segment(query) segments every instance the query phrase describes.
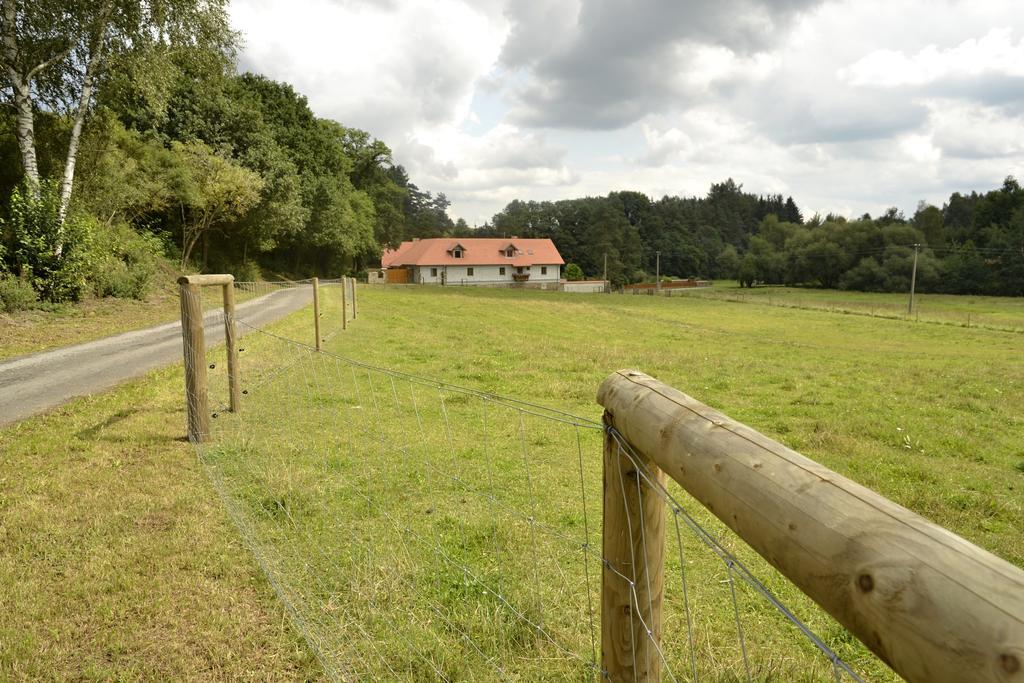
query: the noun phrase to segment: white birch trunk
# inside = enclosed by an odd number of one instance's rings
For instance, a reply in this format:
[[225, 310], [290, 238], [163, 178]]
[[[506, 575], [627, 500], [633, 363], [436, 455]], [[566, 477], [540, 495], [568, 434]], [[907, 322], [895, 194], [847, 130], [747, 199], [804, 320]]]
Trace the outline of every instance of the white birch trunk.
[[18, 70], [17, 13], [15, 0], [3, 0], [3, 13], [4, 29], [2, 39], [3, 58], [5, 69], [13, 91], [13, 98], [16, 111], [16, 120], [15, 135], [22, 158], [23, 167], [30, 186], [34, 191], [38, 191], [39, 183], [39, 176], [34, 137], [34, 123], [29, 78]]
[[85, 71], [80, 99], [74, 117], [74, 121], [71, 133], [63, 176], [60, 189], [60, 200], [58, 212], [58, 239], [55, 249], [55, 256], [60, 256], [63, 248], [62, 234], [64, 221], [68, 210], [73, 189], [75, 169], [83, 124], [91, 99], [95, 74], [101, 58], [105, 28], [104, 26], [100, 31], [92, 50]]

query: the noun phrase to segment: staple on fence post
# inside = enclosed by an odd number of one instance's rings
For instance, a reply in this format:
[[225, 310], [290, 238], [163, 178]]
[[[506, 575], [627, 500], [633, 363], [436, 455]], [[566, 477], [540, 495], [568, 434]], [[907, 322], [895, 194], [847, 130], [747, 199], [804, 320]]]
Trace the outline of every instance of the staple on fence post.
[[207, 371], [205, 363], [205, 349], [203, 319], [200, 285], [190, 282], [188, 277], [183, 277], [178, 280], [181, 311], [181, 322], [183, 338], [188, 438], [194, 443], [202, 443], [209, 438], [210, 428], [207, 389]]
[[319, 300], [319, 279], [315, 276], [312, 280], [313, 302], [314, 327], [315, 341], [315, 350], [321, 351], [320, 313]]
[[[603, 559], [601, 636], [602, 666], [610, 681], [659, 681], [661, 672], [660, 642], [664, 580], [665, 520], [665, 503], [645, 476], [664, 488], [665, 475], [654, 463], [643, 456], [630, 454], [636, 461], [627, 456], [611, 432], [606, 430], [604, 443], [602, 555]], [[605, 423], [610, 426], [611, 416], [606, 412]], [[642, 475], [640, 467], [648, 471]]]
[[240, 412], [241, 396], [236, 328], [235, 323], [235, 302], [233, 277], [232, 281], [222, 285], [223, 295], [223, 308], [225, 319], [225, 336], [229, 390], [229, 406], [232, 413]]
[[341, 280], [342, 308], [342, 330], [347, 330], [347, 278], [342, 275]]

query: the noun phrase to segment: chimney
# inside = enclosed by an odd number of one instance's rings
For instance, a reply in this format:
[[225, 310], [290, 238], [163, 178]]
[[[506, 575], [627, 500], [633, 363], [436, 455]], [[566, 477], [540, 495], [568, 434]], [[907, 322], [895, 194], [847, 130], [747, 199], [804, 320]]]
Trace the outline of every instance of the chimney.
[[514, 235], [510, 238], [514, 240], [519, 239], [518, 236]]

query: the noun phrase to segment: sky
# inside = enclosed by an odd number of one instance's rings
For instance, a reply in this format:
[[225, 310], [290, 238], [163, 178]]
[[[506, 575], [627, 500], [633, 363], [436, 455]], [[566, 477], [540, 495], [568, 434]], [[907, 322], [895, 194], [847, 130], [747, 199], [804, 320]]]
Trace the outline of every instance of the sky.
[[995, 189], [1008, 174], [1024, 179], [1024, 12], [1015, 0], [304, 0], [232, 0], [232, 21], [245, 40], [238, 67], [290, 83], [308, 99], [314, 114], [368, 131], [388, 144], [419, 188], [446, 194], [452, 203], [449, 214], [480, 226], [512, 200], [554, 200], [636, 189], [656, 199], [664, 195], [703, 196], [711, 184], [731, 177], [750, 193], [791, 195], [805, 214], [877, 215], [893, 205], [911, 215], [921, 200], [941, 206], [951, 192]]

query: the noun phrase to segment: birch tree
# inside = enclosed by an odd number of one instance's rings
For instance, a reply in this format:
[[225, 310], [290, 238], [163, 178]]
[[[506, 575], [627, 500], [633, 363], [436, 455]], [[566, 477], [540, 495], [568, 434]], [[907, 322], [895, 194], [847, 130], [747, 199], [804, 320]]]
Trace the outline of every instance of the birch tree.
[[[112, 60], [155, 52], [164, 53], [194, 49], [230, 52], [236, 38], [228, 24], [225, 0], [9, 0], [0, 0], [0, 78], [8, 104], [14, 107], [16, 122], [15, 132], [28, 190], [38, 196], [41, 179], [37, 160], [34, 118], [37, 111], [50, 111], [67, 117], [70, 129], [63, 171], [59, 184], [58, 236], [65, 220], [73, 192], [76, 163], [82, 131], [93, 100], [94, 89]], [[59, 238], [54, 249], [58, 258], [64, 246]]]

